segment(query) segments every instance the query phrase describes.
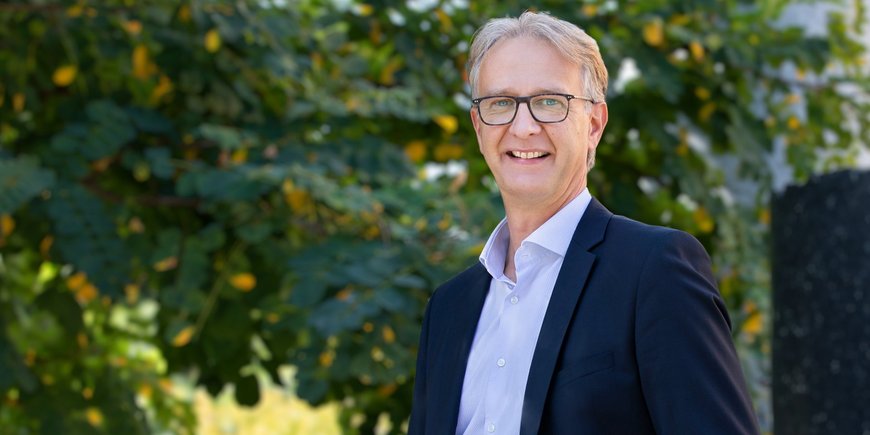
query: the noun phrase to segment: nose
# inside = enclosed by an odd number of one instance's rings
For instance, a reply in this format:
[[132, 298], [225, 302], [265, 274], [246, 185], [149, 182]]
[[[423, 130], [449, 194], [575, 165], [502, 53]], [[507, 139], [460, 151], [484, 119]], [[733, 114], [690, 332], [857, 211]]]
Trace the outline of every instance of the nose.
[[527, 137], [539, 133], [541, 130], [541, 126], [539, 122], [535, 120], [531, 113], [528, 102], [519, 104], [515, 117], [510, 127], [510, 133], [518, 137]]

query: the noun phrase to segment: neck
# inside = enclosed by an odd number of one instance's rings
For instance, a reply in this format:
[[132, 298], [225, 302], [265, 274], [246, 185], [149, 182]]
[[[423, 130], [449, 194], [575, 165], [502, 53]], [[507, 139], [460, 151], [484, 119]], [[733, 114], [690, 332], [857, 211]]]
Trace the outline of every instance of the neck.
[[514, 257], [521, 244], [525, 239], [582, 192], [583, 188], [558, 200], [545, 203], [522, 201], [515, 201], [507, 196], [503, 196], [503, 202], [505, 207], [507, 223], [509, 234], [509, 244], [505, 262], [504, 274], [516, 283], [516, 271]]

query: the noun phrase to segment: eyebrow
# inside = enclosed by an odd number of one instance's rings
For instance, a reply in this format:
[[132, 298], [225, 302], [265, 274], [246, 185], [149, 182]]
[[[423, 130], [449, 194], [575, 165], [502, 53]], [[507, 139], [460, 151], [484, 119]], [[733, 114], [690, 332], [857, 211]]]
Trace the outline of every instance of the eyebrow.
[[[551, 88], [537, 88], [526, 95], [551, 94], [571, 94], [568, 91], [559, 89]], [[508, 88], [501, 88], [495, 90], [484, 93], [481, 95], [488, 96], [497, 96], [501, 95], [510, 96], [518, 96], [517, 93], [512, 91]]]

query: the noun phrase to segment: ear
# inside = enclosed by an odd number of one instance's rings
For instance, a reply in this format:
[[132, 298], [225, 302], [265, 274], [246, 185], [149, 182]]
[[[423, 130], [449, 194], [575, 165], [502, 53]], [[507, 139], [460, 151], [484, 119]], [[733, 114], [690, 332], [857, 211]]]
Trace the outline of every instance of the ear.
[[595, 148], [603, 135], [603, 132], [608, 120], [608, 110], [607, 105], [604, 101], [600, 103], [597, 103], [592, 106], [589, 121], [589, 146]]
[[483, 124], [479, 117], [479, 113], [475, 106], [470, 107], [470, 116], [475, 132], [479, 147], [480, 152], [482, 153], [481, 128]]

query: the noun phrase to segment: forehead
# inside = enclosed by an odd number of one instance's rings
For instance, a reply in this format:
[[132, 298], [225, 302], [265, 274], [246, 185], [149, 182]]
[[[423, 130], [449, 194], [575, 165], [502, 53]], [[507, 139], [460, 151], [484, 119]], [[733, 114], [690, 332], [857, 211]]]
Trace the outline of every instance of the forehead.
[[572, 62], [548, 41], [538, 38], [526, 36], [522, 36], [497, 41], [482, 59], [477, 86], [481, 95], [491, 95], [495, 92], [526, 95], [530, 93], [552, 91], [567, 93], [579, 93], [581, 89], [579, 66]]

